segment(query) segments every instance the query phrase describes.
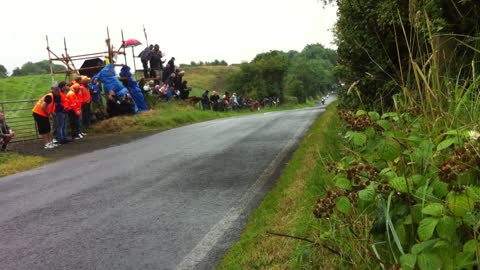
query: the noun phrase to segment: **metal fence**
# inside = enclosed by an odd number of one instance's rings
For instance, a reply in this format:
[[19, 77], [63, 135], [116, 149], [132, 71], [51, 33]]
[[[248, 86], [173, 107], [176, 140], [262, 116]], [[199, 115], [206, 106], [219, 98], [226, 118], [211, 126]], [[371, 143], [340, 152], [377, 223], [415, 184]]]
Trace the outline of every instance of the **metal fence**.
[[15, 132], [15, 135], [11, 142], [17, 142], [30, 140], [34, 140], [39, 138], [37, 127], [33, 118], [32, 113], [32, 109], [34, 105], [38, 100], [34, 99], [27, 100], [5, 101], [0, 101], [0, 110], [5, 113], [6, 122], [9, 127]]

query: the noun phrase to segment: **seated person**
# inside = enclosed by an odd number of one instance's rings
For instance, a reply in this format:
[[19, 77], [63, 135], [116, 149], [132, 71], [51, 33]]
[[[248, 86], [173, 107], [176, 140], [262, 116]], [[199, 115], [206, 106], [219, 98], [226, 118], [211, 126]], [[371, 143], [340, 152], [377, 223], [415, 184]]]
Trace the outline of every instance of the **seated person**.
[[14, 132], [5, 122], [5, 116], [3, 112], [1, 110], [0, 112], [0, 142], [1, 146], [0, 151], [4, 151], [3, 152], [7, 151], [7, 146], [10, 140], [14, 137], [15, 133]]
[[114, 91], [109, 91], [109, 93], [107, 101], [107, 112], [110, 117], [121, 115], [130, 114], [134, 114], [135, 110], [135, 105], [130, 95], [126, 94], [122, 97], [118, 97], [115, 93]]

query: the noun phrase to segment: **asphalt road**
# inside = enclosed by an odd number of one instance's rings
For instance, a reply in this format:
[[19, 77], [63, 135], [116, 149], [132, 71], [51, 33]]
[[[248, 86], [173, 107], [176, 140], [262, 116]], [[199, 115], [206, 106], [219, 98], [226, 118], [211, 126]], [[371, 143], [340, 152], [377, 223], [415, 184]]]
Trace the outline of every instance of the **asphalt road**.
[[92, 152], [54, 163], [47, 166], [11, 176], [0, 178], [0, 269], [212, 269], [238, 237], [249, 215], [275, 182], [275, 178], [312, 123], [326, 106], [318, 106], [313, 108], [260, 114], [209, 121], [167, 131], [126, 144]]

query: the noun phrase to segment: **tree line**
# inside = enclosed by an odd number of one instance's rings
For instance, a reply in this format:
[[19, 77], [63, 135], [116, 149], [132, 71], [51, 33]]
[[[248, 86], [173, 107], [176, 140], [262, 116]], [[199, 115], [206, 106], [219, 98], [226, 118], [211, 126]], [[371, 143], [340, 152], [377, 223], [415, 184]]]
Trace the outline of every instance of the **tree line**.
[[182, 64], [182, 66], [228, 66], [228, 64], [225, 60], [221, 60], [215, 59], [215, 60], [211, 62], [207, 61], [203, 62], [203, 61], [194, 62], [196, 61], [191, 61], [190, 64]]
[[240, 70], [228, 75], [226, 79], [226, 88], [239, 94], [256, 98], [276, 96], [282, 98], [286, 96], [292, 96], [296, 97], [299, 103], [304, 103], [308, 97], [316, 97], [335, 89], [336, 85], [336, 81], [333, 72], [336, 65], [336, 52], [331, 49], [325, 48], [320, 44], [312, 44], [306, 46], [301, 52], [293, 51], [293, 50], [286, 52], [276, 50], [265, 53], [259, 54], [249, 63], [243, 63], [239, 65]]
[[[12, 72], [11, 76], [13, 77], [18, 76], [33, 75], [44, 74], [49, 74], [50, 72], [50, 64], [48, 60], [44, 60], [38, 62], [32, 63], [34, 62], [28, 62], [24, 64], [20, 67], [15, 68]], [[6, 68], [2, 65], [0, 63], [0, 78], [3, 78], [8, 77], [8, 72]], [[63, 65], [54, 64], [53, 66], [53, 70], [56, 71], [61, 71], [66, 69]]]

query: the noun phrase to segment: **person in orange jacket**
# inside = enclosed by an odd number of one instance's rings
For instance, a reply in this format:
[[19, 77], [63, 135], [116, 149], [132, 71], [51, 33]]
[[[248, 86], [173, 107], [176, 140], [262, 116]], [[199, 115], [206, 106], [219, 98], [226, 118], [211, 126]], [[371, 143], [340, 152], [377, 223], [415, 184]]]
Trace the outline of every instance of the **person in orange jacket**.
[[58, 84], [54, 83], [51, 87], [51, 93], [47, 94], [38, 100], [32, 110], [32, 114], [35, 121], [38, 129], [38, 133], [42, 136], [45, 144], [44, 149], [51, 149], [57, 146], [52, 142], [53, 139], [51, 133], [50, 117], [54, 115], [55, 111], [54, 95], [59, 95], [60, 87], [59, 89]]
[[67, 96], [69, 107], [68, 115], [70, 122], [72, 137], [75, 141], [84, 137], [80, 134], [80, 125], [81, 109], [82, 103], [80, 99], [80, 85], [74, 82], [71, 86]]
[[88, 85], [90, 81], [90, 77], [85, 76], [83, 77], [82, 77], [80, 85], [83, 99], [82, 102], [82, 121], [80, 134], [84, 136], [86, 135], [86, 129], [88, 129], [91, 123], [91, 95], [90, 90]]

